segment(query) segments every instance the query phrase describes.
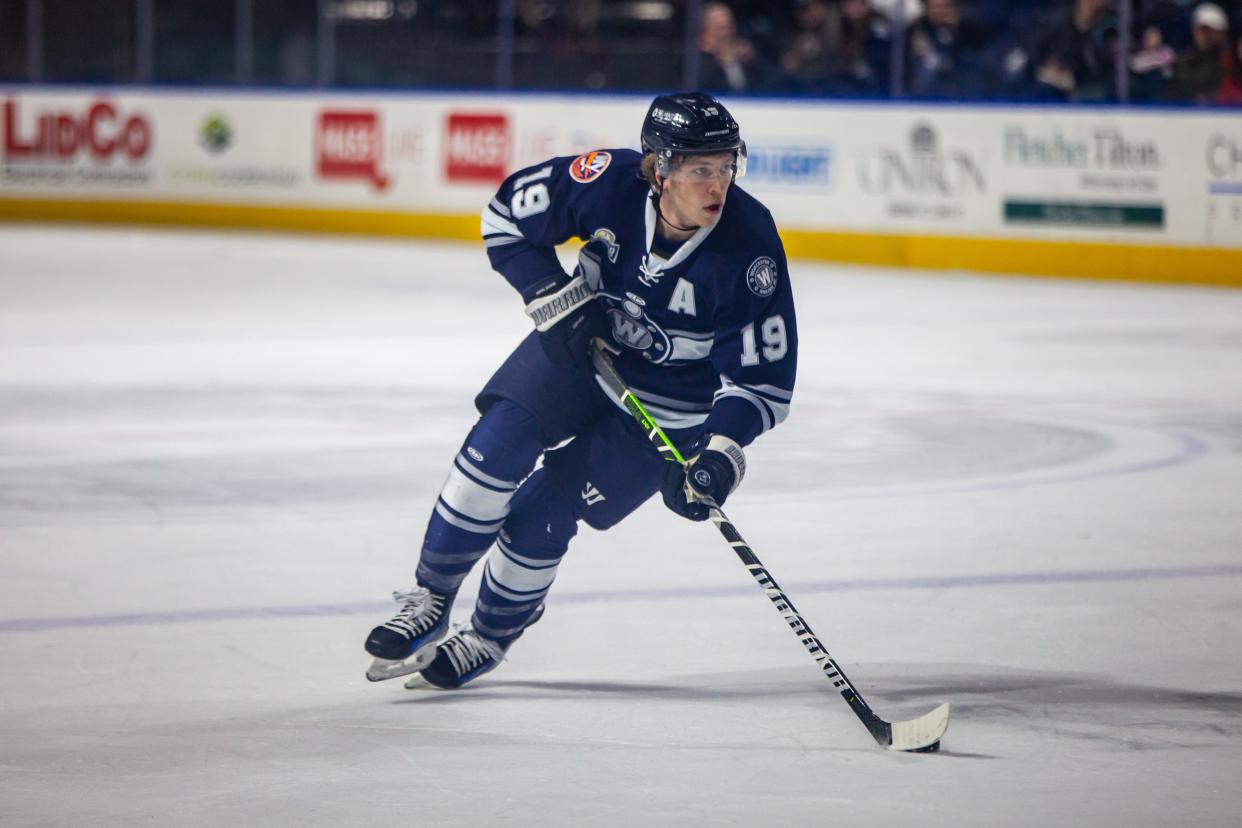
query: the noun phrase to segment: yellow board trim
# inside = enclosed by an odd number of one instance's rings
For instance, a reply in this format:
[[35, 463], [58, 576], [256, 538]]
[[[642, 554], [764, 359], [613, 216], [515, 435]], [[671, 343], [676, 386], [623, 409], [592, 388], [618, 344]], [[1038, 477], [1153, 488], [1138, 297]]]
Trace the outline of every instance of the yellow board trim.
[[[972, 271], [1001, 274], [1033, 275], [1242, 287], [1242, 249], [1187, 247], [1093, 242], [789, 230], [781, 233], [788, 256], [793, 258], [883, 266]], [[17, 199], [0, 199], [0, 220], [50, 221], [270, 229], [301, 232], [341, 233], [479, 241], [479, 217], [475, 216], [351, 209], [174, 202]]]
[[1030, 275], [1242, 287], [1242, 249], [1208, 248], [1094, 242], [935, 236], [902, 236], [860, 233], [831, 233], [812, 231], [786, 231], [781, 234], [789, 257], [886, 266], [977, 271], [998, 274]]
[[220, 228], [274, 229], [283, 231], [341, 233], [404, 237], [423, 237], [477, 241], [481, 238], [479, 216], [411, 213], [407, 212], [258, 205], [231, 205], [184, 202], [65, 200], [0, 200], [0, 220], [85, 222], [94, 223], [190, 226]]

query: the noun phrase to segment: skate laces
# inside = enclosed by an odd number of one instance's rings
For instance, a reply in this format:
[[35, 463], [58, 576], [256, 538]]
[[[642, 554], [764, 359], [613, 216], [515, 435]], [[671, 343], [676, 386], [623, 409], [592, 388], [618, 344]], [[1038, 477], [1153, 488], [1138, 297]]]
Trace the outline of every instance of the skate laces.
[[401, 605], [400, 616], [411, 617], [420, 616], [430, 608], [435, 608], [436, 604], [431, 595], [431, 590], [420, 586], [408, 591], [392, 590], [392, 599]]
[[454, 625], [454, 635], [441, 645], [459, 676], [477, 667], [489, 658], [498, 662], [505, 661], [505, 651], [500, 645], [479, 635], [468, 622], [462, 622]]
[[432, 594], [427, 588], [417, 587], [408, 591], [394, 591], [392, 594], [393, 600], [402, 605], [402, 612], [410, 610], [418, 611], [422, 609], [425, 604], [429, 602]]
[[414, 636], [420, 634], [434, 625], [443, 606], [443, 597], [420, 586], [408, 591], [393, 591], [393, 599], [400, 604], [401, 608], [395, 616], [383, 625], [392, 630], [408, 636]]

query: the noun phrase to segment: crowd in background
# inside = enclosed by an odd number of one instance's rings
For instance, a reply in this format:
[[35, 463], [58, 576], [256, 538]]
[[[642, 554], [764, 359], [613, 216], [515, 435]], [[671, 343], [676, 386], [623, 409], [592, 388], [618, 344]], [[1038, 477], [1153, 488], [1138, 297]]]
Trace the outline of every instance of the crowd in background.
[[[1206, 2], [1135, 0], [1129, 52], [1121, 54], [1120, 24], [1112, 0], [907, 0], [900, 11], [895, 0], [859, 0], [713, 1], [704, 4], [698, 37], [701, 84], [719, 92], [774, 92], [881, 97], [897, 87], [908, 97], [950, 99], [990, 98], [1057, 101], [1108, 101], [1117, 99], [1118, 61], [1125, 61], [1130, 101], [1242, 104], [1242, 0]], [[903, 42], [896, 46], [898, 11], [904, 15]], [[895, 87], [892, 67], [903, 73]]]
[[[1164, 103], [1242, 105], [1242, 0], [880, 0], [522, 0], [507, 5], [491, 0], [331, 0], [265, 0], [253, 3], [248, 24], [241, 26], [237, 3], [214, 0], [55, 0], [57, 13], [44, 13], [39, 80], [54, 82], [330, 86], [361, 88], [468, 88], [652, 90], [694, 85], [720, 94], [780, 94], [852, 97]], [[28, 79], [27, 0], [0, 0], [0, 82]], [[140, 9], [149, 10], [153, 49], [142, 73]], [[251, 38], [250, 61], [242, 62], [237, 46], [242, 30]]]

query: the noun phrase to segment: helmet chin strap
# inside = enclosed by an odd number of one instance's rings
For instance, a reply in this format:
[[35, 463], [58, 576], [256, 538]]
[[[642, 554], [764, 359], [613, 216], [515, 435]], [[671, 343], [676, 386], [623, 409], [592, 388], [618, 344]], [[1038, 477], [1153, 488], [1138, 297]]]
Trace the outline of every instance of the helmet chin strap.
[[659, 219], [678, 231], [685, 232], [694, 232], [700, 229], [701, 225], [694, 225], [690, 227], [682, 227], [672, 222], [661, 210], [660, 203], [663, 191], [663, 183], [661, 179], [658, 190], [651, 191], [650, 197], [656, 213]]

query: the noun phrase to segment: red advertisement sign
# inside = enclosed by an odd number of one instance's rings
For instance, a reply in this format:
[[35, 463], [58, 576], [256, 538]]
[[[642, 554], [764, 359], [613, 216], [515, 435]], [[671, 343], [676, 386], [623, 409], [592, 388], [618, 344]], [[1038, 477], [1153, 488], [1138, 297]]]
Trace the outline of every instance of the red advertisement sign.
[[338, 111], [326, 110], [320, 113], [316, 137], [316, 154], [319, 177], [327, 179], [358, 179], [366, 181], [381, 191], [388, 186], [389, 180], [380, 168], [383, 158], [383, 137], [378, 113], [374, 111]]
[[511, 153], [512, 141], [508, 117], [503, 114], [450, 114], [446, 124], [445, 147], [445, 177], [448, 182], [479, 183], [499, 183], [506, 177]]
[[136, 162], [146, 157], [152, 145], [153, 131], [149, 120], [140, 113], [125, 114], [110, 100], [98, 100], [81, 110], [65, 108], [23, 112], [16, 99], [6, 99], [3, 105], [3, 157], [7, 160], [70, 160], [85, 152], [97, 161], [104, 162], [118, 156]]

